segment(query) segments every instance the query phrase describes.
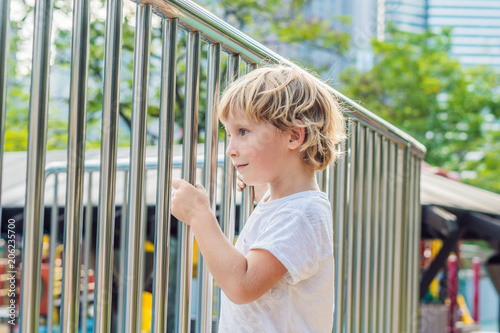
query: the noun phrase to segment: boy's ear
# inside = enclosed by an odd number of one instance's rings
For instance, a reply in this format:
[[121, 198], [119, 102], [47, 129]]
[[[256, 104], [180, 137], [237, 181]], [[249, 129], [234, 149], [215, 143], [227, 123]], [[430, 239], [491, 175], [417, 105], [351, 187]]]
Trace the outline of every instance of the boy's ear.
[[305, 139], [305, 128], [301, 127], [296, 127], [290, 130], [289, 131], [289, 138], [288, 147], [293, 150], [298, 148], [301, 146]]

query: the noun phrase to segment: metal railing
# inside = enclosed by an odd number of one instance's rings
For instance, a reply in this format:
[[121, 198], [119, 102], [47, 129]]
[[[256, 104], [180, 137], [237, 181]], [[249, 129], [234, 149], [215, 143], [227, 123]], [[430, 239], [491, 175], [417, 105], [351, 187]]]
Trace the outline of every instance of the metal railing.
[[[99, 171], [99, 187], [94, 308], [94, 332], [111, 332], [111, 313], [117, 170], [125, 169], [123, 198], [121, 219], [127, 223], [126, 233], [121, 233], [120, 248], [126, 252], [120, 259], [121, 275], [117, 332], [139, 332], [141, 323], [141, 302], [146, 200], [146, 168], [157, 169], [152, 332], [166, 331], [170, 240], [170, 186], [173, 166], [181, 165], [183, 177], [192, 183], [196, 182], [196, 165], [201, 43], [208, 43], [205, 153], [202, 165], [202, 182], [209, 193], [212, 210], [216, 210], [216, 191], [221, 190], [220, 223], [224, 234], [233, 241], [235, 234], [235, 173], [228, 158], [220, 162], [224, 183], [217, 188], [218, 124], [215, 112], [221, 85], [221, 55], [228, 54], [227, 83], [239, 76], [242, 64], [248, 72], [263, 63], [283, 62], [295, 66], [194, 3], [186, 0], [137, 0], [134, 63], [130, 159], [125, 162], [117, 160], [117, 145], [122, 22], [122, 0], [107, 0], [101, 143], [101, 156], [99, 164], [85, 165], [86, 93], [88, 72], [89, 24], [89, 1], [74, 0], [70, 93], [70, 119], [67, 167], [45, 169], [47, 125], [48, 80], [52, 0], [36, 0], [35, 24], [30, 106], [28, 164], [24, 222], [20, 319], [20, 333], [38, 332], [41, 258], [45, 176], [55, 174], [55, 188], [59, 187], [56, 174], [66, 173], [66, 199], [65, 203], [63, 285], [60, 326], [63, 332], [77, 332], [79, 326], [80, 276], [84, 174], [88, 173], [90, 194], [93, 175]], [[334, 90], [327, 87], [341, 102], [350, 121], [349, 136], [339, 149], [345, 155], [339, 162], [318, 175], [322, 188], [328, 195], [332, 204], [335, 239], [335, 299], [334, 332], [417, 332], [418, 312], [418, 275], [420, 224], [419, 186], [421, 161], [426, 149], [411, 137]], [[152, 13], [162, 18], [162, 48], [160, 126], [157, 163], [149, 164], [145, 157], [149, 62]], [[176, 332], [190, 332], [191, 319], [193, 240], [189, 228], [181, 223], [178, 229], [179, 249], [176, 296]], [[184, 148], [181, 161], [175, 162], [172, 154], [175, 104], [177, 37], [178, 27], [187, 33], [187, 43], [184, 122]], [[213, 313], [217, 318], [218, 308], [213, 306], [213, 279], [200, 257], [198, 280], [196, 332], [212, 331]], [[0, 9], [0, 76], [1, 144], [5, 117], [7, 30], [9, 0], [3, 0]], [[87, 194], [83, 263], [88, 264], [91, 229], [91, 195]], [[52, 284], [57, 230], [57, 214], [52, 213], [51, 278]], [[241, 209], [245, 217], [252, 212], [250, 189], [246, 189], [242, 197]], [[50, 297], [48, 325], [51, 330], [53, 301]], [[53, 200], [54, 213], [58, 210], [57, 198]], [[87, 301], [84, 297], [83, 312], [87, 311]]]

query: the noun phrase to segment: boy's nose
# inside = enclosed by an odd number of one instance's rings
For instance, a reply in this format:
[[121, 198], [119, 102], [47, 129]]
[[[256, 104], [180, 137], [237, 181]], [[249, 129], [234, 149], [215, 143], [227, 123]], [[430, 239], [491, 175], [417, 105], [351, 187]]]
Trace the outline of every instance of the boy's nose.
[[226, 154], [228, 157], [237, 156], [238, 156], [238, 152], [236, 148], [235, 147], [234, 142], [230, 140], [226, 149]]

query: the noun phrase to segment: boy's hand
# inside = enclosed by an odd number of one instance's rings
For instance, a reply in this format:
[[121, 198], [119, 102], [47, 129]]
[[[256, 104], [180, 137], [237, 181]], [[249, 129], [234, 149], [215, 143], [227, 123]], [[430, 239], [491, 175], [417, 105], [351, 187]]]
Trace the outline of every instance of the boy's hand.
[[171, 199], [171, 214], [175, 216], [180, 221], [188, 225], [192, 225], [197, 216], [201, 216], [205, 213], [210, 213], [210, 203], [208, 195], [204, 188], [201, 184], [192, 185], [188, 182], [182, 179], [175, 179], [171, 182], [174, 189]]
[[[253, 201], [257, 203], [260, 202], [260, 201], [266, 192], [268, 190], [269, 186], [268, 184], [262, 184], [260, 185], [254, 185], [254, 196]], [[237, 190], [241, 192], [246, 186], [246, 185], [241, 177], [241, 176], [238, 172], [237, 175]]]

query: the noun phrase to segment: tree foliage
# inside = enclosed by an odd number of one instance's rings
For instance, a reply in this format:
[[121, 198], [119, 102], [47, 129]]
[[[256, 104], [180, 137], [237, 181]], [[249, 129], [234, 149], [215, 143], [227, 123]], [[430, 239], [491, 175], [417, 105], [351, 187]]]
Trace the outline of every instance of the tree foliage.
[[399, 31], [390, 26], [390, 39], [382, 42], [376, 40], [372, 41], [376, 62], [369, 72], [360, 72], [354, 69], [348, 69], [341, 76], [342, 92], [353, 99], [358, 101], [372, 111], [408, 133], [426, 146], [427, 150], [426, 161], [433, 165], [441, 166], [449, 170], [463, 171], [476, 165], [467, 160], [468, 153], [482, 150], [486, 151], [480, 164], [485, 166], [484, 171], [476, 170], [479, 177], [467, 181], [498, 192], [500, 182], [496, 179], [496, 185], [489, 184], [482, 177], [494, 178], [489, 173], [493, 170], [486, 165], [493, 163], [493, 152], [499, 150], [499, 142], [490, 131], [485, 130], [485, 116], [491, 124], [500, 119], [500, 99], [495, 89], [498, 85], [498, 76], [493, 69], [484, 66], [464, 68], [454, 59], [449, 56], [451, 37], [451, 30], [445, 30], [440, 33], [427, 32], [420, 34], [413, 34]]
[[[297, 15], [300, 8], [306, 4], [307, 0], [292, 0], [288, 10], [284, 10], [281, 1], [269, 0], [262, 3], [251, 0], [240, 0], [232, 1], [223, 0], [216, 4], [206, 2], [207, 9], [214, 11], [239, 29], [247, 29], [247, 33], [257, 38], [267, 36], [289, 43], [307, 43], [313, 47], [327, 49], [333, 52], [345, 52], [348, 44], [348, 36], [328, 28], [328, 23], [324, 20], [307, 20]], [[18, 60], [23, 50], [30, 41], [26, 34], [19, 34], [19, 31], [33, 29], [33, 4], [26, 0], [16, 2], [16, 19], [11, 20], [8, 90], [8, 110], [6, 124], [6, 151], [26, 150], [27, 145], [29, 90], [30, 82], [28, 65], [24, 70]], [[69, 99], [69, 84], [63, 85], [63, 91], [58, 91], [62, 81], [69, 82], [71, 47], [71, 25], [65, 25], [60, 23], [72, 17], [72, 1], [56, 0], [54, 4], [54, 13], [51, 55], [51, 96], [49, 100], [49, 118], [48, 149], [65, 149], [67, 144], [67, 119]], [[87, 112], [87, 147], [100, 147], [100, 129], [102, 110], [102, 97], [105, 37], [105, 21], [106, 5], [105, 0], [92, 1], [90, 29], [88, 95]], [[135, 11], [132, 3], [126, 2], [123, 16], [121, 81], [120, 88], [120, 117], [119, 146], [129, 146], [131, 122], [133, 81], [133, 62]], [[157, 139], [157, 132], [152, 124], [157, 123], [159, 111], [161, 61], [161, 27], [157, 19], [152, 29], [148, 115], [148, 143], [155, 143]], [[178, 45], [176, 105], [175, 121], [180, 128], [183, 124], [186, 38], [185, 32], [180, 32]], [[200, 111], [198, 132], [203, 133], [206, 89], [206, 62], [202, 61], [200, 72]], [[206, 44], [202, 48], [202, 59], [206, 59]], [[222, 64], [224, 77], [226, 63], [223, 59]], [[263, 43], [270, 41], [262, 38]]]
[[262, 1], [248, 0], [221, 0], [218, 4], [205, 0], [205, 6], [216, 12], [221, 12], [223, 19], [255, 38], [266, 46], [279, 42], [290, 44], [301, 44], [306, 45], [310, 48], [324, 50], [337, 54], [342, 55], [348, 51], [350, 40], [349, 34], [334, 28], [332, 24], [339, 21], [345, 24], [349, 24], [349, 19], [341, 16], [324, 19], [313, 17], [307, 17], [302, 13], [311, 0], [266, 0]]

